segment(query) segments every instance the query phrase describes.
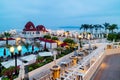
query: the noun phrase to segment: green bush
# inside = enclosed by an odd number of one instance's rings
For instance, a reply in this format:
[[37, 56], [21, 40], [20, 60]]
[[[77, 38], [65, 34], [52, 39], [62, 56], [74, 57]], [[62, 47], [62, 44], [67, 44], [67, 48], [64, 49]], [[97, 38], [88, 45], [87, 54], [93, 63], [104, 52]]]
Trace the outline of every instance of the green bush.
[[11, 80], [7, 77], [3, 77], [2, 80]]
[[51, 36], [49, 35], [44, 35], [43, 39], [44, 38], [47, 39], [51, 39]]
[[114, 33], [110, 33], [110, 35], [109, 33], [107, 39], [111, 41], [115, 40], [116, 42], [118, 38], [117, 39], [118, 34]]

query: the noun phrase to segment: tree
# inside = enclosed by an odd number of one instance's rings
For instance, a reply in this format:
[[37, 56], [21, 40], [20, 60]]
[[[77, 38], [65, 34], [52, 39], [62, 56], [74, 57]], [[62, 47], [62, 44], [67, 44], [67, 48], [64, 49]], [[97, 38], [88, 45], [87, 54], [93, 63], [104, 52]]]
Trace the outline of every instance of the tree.
[[97, 37], [98, 25], [99, 24], [96, 24], [94, 25], [96, 36]]
[[119, 29], [118, 28], [117, 24], [111, 24], [113, 25], [109, 25], [108, 29], [110, 33], [110, 31], [113, 33], [115, 29]]
[[23, 41], [21, 41], [22, 45], [28, 50], [26, 51], [29, 51], [29, 47], [31, 44], [27, 42], [26, 43]]
[[81, 29], [79, 30], [84, 29], [84, 33], [85, 31], [86, 33], [89, 28], [89, 24], [82, 24], [80, 28]]
[[91, 23], [89, 26], [89, 28], [92, 35], [93, 33], [93, 31], [94, 27]]
[[49, 35], [44, 35], [43, 39], [44, 38], [47, 39], [51, 39], [51, 36]]
[[103, 25], [104, 25], [105, 33], [107, 33], [107, 30], [110, 24], [105, 22]]
[[70, 48], [73, 47], [74, 43], [75, 45], [75, 41], [69, 38], [67, 38], [63, 40], [63, 42], [68, 43], [70, 47]]
[[[6, 69], [3, 69], [2, 72], [3, 75], [6, 76], [11, 80], [13, 80], [13, 74], [15, 71], [15, 67], [13, 66], [10, 67]], [[19, 70], [19, 67], [17, 67], [17, 70]]]
[[94, 26], [96, 35], [97, 38], [99, 34], [98, 35], [98, 31], [99, 29], [101, 33], [101, 28], [102, 30], [103, 26], [99, 24], [95, 24]]
[[12, 35], [8, 32], [4, 32], [3, 37], [4, 37], [6, 41], [6, 45], [8, 45], [8, 38], [12, 37], [10, 36]]
[[52, 37], [52, 40], [59, 40], [58, 37], [54, 37], [56, 36]]
[[116, 42], [117, 38], [117, 34], [115, 33], [109, 33], [107, 39], [111, 41], [115, 40]]

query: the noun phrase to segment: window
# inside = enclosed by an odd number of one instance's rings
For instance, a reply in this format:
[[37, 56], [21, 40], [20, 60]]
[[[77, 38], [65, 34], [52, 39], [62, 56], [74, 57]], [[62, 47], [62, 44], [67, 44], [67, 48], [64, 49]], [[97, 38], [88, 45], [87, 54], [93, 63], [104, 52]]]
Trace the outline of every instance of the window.
[[30, 29], [33, 29], [33, 26], [31, 26]]

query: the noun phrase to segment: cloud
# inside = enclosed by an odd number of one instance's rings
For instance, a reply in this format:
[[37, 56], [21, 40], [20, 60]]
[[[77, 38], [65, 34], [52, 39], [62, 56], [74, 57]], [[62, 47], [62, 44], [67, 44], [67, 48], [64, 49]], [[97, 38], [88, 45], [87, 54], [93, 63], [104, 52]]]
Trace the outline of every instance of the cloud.
[[[120, 18], [120, 8], [119, 10], [120, 4], [119, 6], [120, 0], [47, 0], [49, 1], [43, 0], [10, 0], [12, 1], [4, 0], [0, 0], [0, 25], [7, 26], [16, 26], [16, 23], [19, 24], [18, 27], [19, 28], [23, 27], [27, 21], [32, 21], [36, 24], [43, 24], [49, 27], [54, 26], [58, 26], [63, 25], [61, 26], [68, 25], [79, 25], [83, 23], [89, 22], [90, 23], [100, 23], [106, 21], [115, 23], [119, 24]], [[10, 21], [13, 20], [15, 21]]]

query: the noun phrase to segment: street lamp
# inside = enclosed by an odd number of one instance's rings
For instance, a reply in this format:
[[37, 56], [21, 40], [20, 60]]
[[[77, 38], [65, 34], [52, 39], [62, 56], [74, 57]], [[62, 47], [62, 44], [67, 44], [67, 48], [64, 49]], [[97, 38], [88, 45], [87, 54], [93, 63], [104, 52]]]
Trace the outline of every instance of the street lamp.
[[[11, 47], [10, 48], [10, 53], [11, 51], [13, 57], [14, 54], [15, 57], [15, 75], [17, 75], [17, 53], [15, 51], [15, 56], [14, 53], [15, 48], [13, 46]], [[20, 44], [17, 48], [18, 52], [22, 51], [21, 50], [21, 48]]]
[[79, 44], [80, 50], [82, 48], [82, 44], [81, 39], [82, 39], [82, 35], [80, 35], [78, 36], [79, 40]]
[[[92, 50], [91, 49], [91, 45], [90, 40], [91, 36], [92, 35], [88, 34], [89, 46], [89, 50]], [[91, 52], [92, 51], [90, 51], [90, 52]]]
[[54, 62], [56, 66], [56, 54], [57, 54], [55, 50], [52, 50], [52, 53], [54, 57]]
[[12, 58], [13, 58], [14, 51], [14, 47], [12, 47], [14, 46], [10, 47], [10, 50]]
[[19, 56], [21, 56], [21, 51], [22, 47], [19, 45], [17, 48]]

